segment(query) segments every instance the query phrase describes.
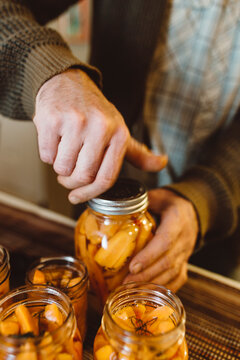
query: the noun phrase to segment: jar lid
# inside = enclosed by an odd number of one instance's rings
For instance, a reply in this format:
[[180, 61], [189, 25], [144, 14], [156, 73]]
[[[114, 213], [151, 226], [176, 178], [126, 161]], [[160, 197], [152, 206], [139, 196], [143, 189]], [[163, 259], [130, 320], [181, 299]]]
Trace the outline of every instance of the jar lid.
[[103, 214], [116, 215], [123, 215], [135, 213], [143, 210], [147, 208], [148, 204], [148, 197], [146, 189], [141, 183], [136, 180], [125, 178], [120, 178], [109, 190], [102, 194], [98, 197], [88, 201], [89, 207], [95, 211]]

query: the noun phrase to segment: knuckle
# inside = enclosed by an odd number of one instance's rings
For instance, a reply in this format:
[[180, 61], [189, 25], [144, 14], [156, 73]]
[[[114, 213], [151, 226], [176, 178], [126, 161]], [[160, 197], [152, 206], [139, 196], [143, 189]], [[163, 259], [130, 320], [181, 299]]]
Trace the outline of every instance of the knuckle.
[[68, 149], [68, 151], [62, 151], [61, 154], [58, 152], [58, 157], [56, 159], [55, 164], [57, 167], [61, 167], [66, 168], [70, 167], [76, 158], [76, 154], [73, 149]]
[[102, 135], [109, 131], [109, 124], [105, 117], [101, 114], [100, 118], [97, 120], [99, 120], [96, 125], [98, 126], [98, 130]]
[[169, 270], [170, 278], [173, 279], [178, 275], [180, 269], [178, 268], [180, 267], [175, 267], [177, 266], [170, 268]]
[[104, 112], [99, 109], [95, 109], [93, 112], [92, 110], [91, 117], [93, 121], [97, 126], [102, 125], [106, 123], [106, 116]]
[[162, 241], [162, 248], [164, 252], [169, 250], [171, 247], [173, 240], [171, 235], [166, 231], [163, 233], [162, 233], [160, 241]]
[[64, 176], [66, 176], [70, 175], [71, 171], [71, 167], [70, 169], [69, 164], [65, 163], [62, 161], [57, 163], [56, 164], [55, 162], [53, 167], [55, 171], [56, 172]]
[[65, 187], [65, 188], [70, 190], [74, 187], [73, 184], [74, 186], [74, 181], [70, 178], [62, 176], [58, 176], [57, 180], [59, 184], [60, 184]]
[[128, 140], [130, 136], [129, 132], [126, 126], [121, 126], [121, 127], [117, 129], [118, 139], [119, 142], [123, 144], [127, 143]]
[[49, 164], [53, 164], [53, 156], [46, 151], [40, 151], [40, 159], [45, 163]]
[[48, 125], [48, 129], [49, 133], [55, 134], [59, 134], [59, 130], [61, 126], [61, 119], [53, 113], [51, 117], [50, 113], [48, 117], [49, 118]]
[[99, 182], [99, 185], [103, 191], [105, 191], [110, 188], [113, 184], [114, 182], [114, 178], [110, 176], [105, 175], [105, 176], [100, 178], [98, 182]]
[[74, 124], [76, 128], [80, 128], [85, 127], [87, 123], [87, 119], [85, 115], [77, 109], [71, 108], [71, 110], [69, 110], [68, 117], [76, 124]]
[[167, 270], [171, 268], [172, 262], [169, 256], [170, 255], [165, 255], [162, 261], [162, 268], [165, 270]]
[[53, 157], [48, 154], [43, 152], [44, 153], [40, 153], [40, 158], [42, 161], [43, 162], [47, 164], [52, 164], [53, 162]]
[[87, 185], [85, 184], [90, 184], [94, 182], [96, 176], [96, 172], [93, 170], [89, 170], [85, 172], [79, 177], [79, 179], [81, 183], [82, 184]]
[[54, 155], [52, 151], [50, 150], [47, 142], [43, 140], [39, 146], [39, 155], [41, 160], [46, 163], [53, 164], [54, 159]]

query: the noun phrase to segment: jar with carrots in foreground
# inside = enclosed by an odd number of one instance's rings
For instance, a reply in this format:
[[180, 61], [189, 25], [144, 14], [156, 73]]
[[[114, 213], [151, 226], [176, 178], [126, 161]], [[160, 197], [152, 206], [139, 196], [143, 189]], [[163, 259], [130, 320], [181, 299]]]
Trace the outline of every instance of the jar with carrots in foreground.
[[42, 258], [31, 265], [26, 274], [26, 285], [43, 285], [56, 287], [65, 293], [71, 300], [75, 313], [78, 328], [82, 338], [84, 340], [86, 332], [87, 295], [88, 285], [88, 272], [85, 264], [81, 261], [70, 256], [59, 256], [61, 257]]
[[10, 269], [10, 260], [9, 253], [7, 249], [1, 246], [0, 247], [0, 296], [4, 295], [9, 291], [9, 287]]
[[50, 287], [27, 287], [25, 286], [10, 292], [0, 299], [0, 306], [1, 310], [0, 317], [0, 360], [82, 360], [82, 343], [80, 335], [76, 325], [76, 321], [72, 305], [68, 297], [57, 289]]
[[90, 280], [91, 287], [97, 295], [97, 297], [101, 302], [102, 309], [108, 296], [115, 288], [121, 284], [128, 273], [130, 261], [137, 253], [143, 249], [153, 236], [155, 229], [155, 222], [147, 209], [148, 205], [148, 197], [147, 192], [143, 185], [136, 180], [128, 179], [119, 179], [113, 187], [99, 197], [89, 201], [87, 209], [83, 212], [78, 221], [75, 230], [75, 245], [76, 257], [82, 259], [87, 266]]
[[94, 360], [182, 360], [188, 360], [188, 352], [185, 337], [185, 312], [182, 303], [178, 297], [165, 288], [154, 284], [144, 283], [131, 283], [118, 287], [109, 297], [104, 308], [102, 319], [102, 324], [97, 333], [94, 342]]

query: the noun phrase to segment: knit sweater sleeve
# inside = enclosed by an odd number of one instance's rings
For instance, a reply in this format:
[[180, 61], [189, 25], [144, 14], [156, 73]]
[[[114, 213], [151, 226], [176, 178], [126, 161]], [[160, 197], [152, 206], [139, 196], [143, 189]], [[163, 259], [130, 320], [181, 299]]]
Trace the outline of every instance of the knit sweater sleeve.
[[171, 189], [191, 201], [195, 207], [199, 218], [200, 230], [199, 242], [197, 246], [199, 247], [205, 242], [226, 238], [233, 233], [238, 223], [238, 210], [240, 206], [240, 110], [232, 124], [216, 138], [211, 140], [204, 150], [200, 163], [186, 172], [186, 174], [176, 183], [167, 187]]
[[82, 62], [72, 54], [68, 46], [57, 32], [49, 28], [40, 25], [34, 15], [34, 2], [31, 2], [31, 8], [22, 0], [0, 0], [0, 112], [4, 115], [16, 119], [31, 119], [34, 113], [35, 99], [38, 91], [42, 84], [55, 75], [73, 67], [83, 69], [99, 85], [101, 80], [98, 70]]

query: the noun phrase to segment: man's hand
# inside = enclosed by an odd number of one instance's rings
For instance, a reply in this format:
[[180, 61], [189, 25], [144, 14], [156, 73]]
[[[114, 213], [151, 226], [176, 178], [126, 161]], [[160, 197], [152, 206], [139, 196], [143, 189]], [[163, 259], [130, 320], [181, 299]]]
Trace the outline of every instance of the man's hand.
[[143, 145], [139, 143], [131, 137], [123, 119], [121, 115], [117, 110], [103, 95], [92, 80], [82, 70], [71, 69], [48, 80], [40, 89], [36, 98], [36, 112], [33, 120], [37, 129], [40, 157], [42, 161], [51, 164], [58, 175], [58, 182], [69, 189], [73, 189], [69, 195], [69, 200], [73, 203], [83, 202], [97, 196], [112, 186], [116, 180], [121, 168], [124, 156], [134, 165], [147, 171], [159, 171], [167, 164], [167, 157], [154, 155]]
[[160, 224], [154, 237], [144, 249], [132, 259], [129, 267], [130, 273], [126, 278], [124, 282], [137, 281], [143, 281], [156, 283], [165, 286], [175, 292], [187, 281], [187, 262], [194, 248], [198, 233], [198, 222], [195, 210], [191, 202], [179, 196], [170, 190], [162, 189], [156, 189], [149, 192], [150, 209], [156, 214], [160, 215]]

